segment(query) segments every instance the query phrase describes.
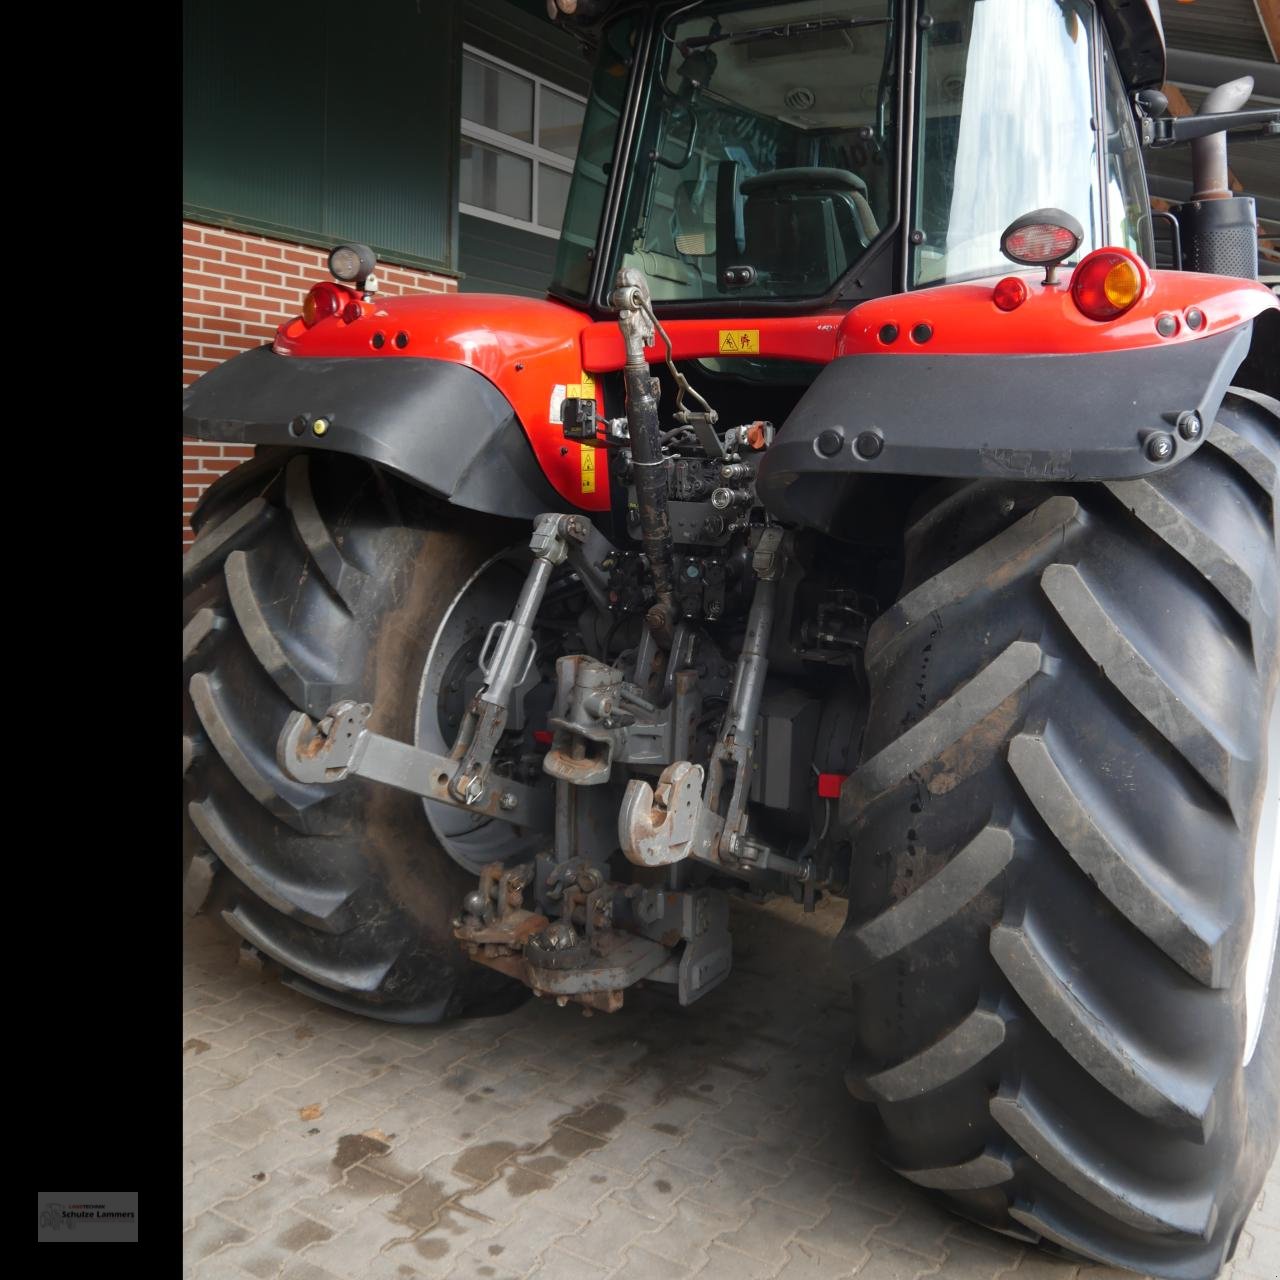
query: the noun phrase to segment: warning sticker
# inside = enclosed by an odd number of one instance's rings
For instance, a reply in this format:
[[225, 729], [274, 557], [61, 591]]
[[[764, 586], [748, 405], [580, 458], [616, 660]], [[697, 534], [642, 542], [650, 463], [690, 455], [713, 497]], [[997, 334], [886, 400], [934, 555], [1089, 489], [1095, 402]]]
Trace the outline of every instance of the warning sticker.
[[596, 384], [590, 375], [582, 371], [579, 384], [557, 384], [552, 388], [549, 404], [549, 418], [552, 425], [557, 426], [562, 422], [561, 414], [563, 402], [566, 398], [596, 399]]
[[596, 451], [594, 447], [584, 445], [580, 451], [580, 464], [581, 492], [585, 494], [595, 492], [596, 482]]
[[723, 355], [750, 354], [759, 354], [759, 330], [718, 330], [718, 352]]

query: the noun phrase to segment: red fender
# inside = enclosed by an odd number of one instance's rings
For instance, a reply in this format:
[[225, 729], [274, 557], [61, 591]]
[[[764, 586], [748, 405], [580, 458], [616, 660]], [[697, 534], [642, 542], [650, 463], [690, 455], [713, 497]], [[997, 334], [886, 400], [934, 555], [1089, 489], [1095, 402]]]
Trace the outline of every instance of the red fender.
[[[1018, 271], [1029, 291], [1025, 303], [1006, 312], [992, 301], [997, 276], [877, 298], [840, 312], [734, 319], [672, 319], [664, 321], [677, 360], [748, 355], [825, 364], [839, 356], [858, 354], [1043, 354], [1121, 350], [1190, 342], [1237, 326], [1280, 304], [1264, 285], [1236, 278], [1143, 268], [1144, 289], [1137, 303], [1121, 317], [1103, 323], [1086, 318], [1071, 301], [1069, 269], [1060, 270], [1058, 284], [1046, 287], [1039, 271]], [[422, 357], [464, 363], [491, 380], [512, 404], [542, 469], [559, 495], [583, 510], [609, 508], [609, 479], [602, 450], [563, 439], [558, 412], [563, 395], [592, 395], [603, 413], [603, 394], [592, 375], [621, 370], [625, 358], [620, 331], [612, 321], [597, 321], [557, 301], [491, 294], [447, 294], [378, 298], [306, 327], [300, 316], [279, 327], [273, 349], [284, 356], [359, 356], [375, 359]], [[645, 353], [652, 363], [664, 359], [660, 340]], [[1196, 330], [1186, 320], [1194, 308], [1204, 319]]]

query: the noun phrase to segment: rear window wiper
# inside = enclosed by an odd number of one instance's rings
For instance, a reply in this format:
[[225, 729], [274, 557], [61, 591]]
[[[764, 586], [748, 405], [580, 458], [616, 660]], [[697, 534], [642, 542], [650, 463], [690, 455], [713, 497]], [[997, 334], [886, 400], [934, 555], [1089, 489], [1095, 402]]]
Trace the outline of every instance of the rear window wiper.
[[682, 53], [716, 44], [728, 40], [738, 44], [767, 40], [786, 39], [799, 36], [888, 24], [891, 19], [886, 18], [835, 18], [793, 22], [738, 31], [721, 31], [681, 41], [679, 46]]

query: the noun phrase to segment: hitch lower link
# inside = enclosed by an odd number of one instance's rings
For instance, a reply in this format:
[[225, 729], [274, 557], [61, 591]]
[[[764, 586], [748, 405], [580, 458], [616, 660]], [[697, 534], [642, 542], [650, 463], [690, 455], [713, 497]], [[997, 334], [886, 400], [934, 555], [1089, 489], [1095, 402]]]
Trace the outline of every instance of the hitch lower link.
[[803, 884], [807, 906], [812, 900], [816, 868], [811, 859], [793, 860], [749, 836], [747, 804], [756, 762], [755, 732], [760, 710], [776, 606], [777, 587], [787, 565], [786, 535], [778, 528], [761, 529], [754, 548], [752, 566], [757, 580], [727, 711], [706, 769], [682, 759], [666, 766], [655, 785], [637, 777], [628, 782], [619, 814], [618, 831], [621, 848], [631, 862], [644, 867], [663, 867], [691, 858], [733, 873], [779, 872]]
[[450, 783], [459, 765], [455, 758], [424, 750], [375, 733], [367, 727], [372, 705], [346, 701], [335, 704], [316, 725], [303, 712], [294, 712], [287, 721], [278, 744], [278, 761], [289, 776], [302, 783], [337, 783], [353, 775], [408, 791], [417, 795], [521, 826], [548, 826], [553, 812], [550, 796], [510, 778], [487, 779], [470, 788], [470, 802], [459, 801]]
[[588, 521], [573, 515], [550, 513], [538, 517], [530, 543], [533, 561], [511, 617], [491, 625], [478, 659], [485, 681], [468, 706], [453, 747], [447, 756], [376, 734], [368, 728], [372, 705], [347, 701], [335, 704], [318, 723], [297, 710], [287, 719], [277, 744], [277, 760], [287, 776], [304, 783], [337, 783], [353, 775], [380, 782], [432, 800], [525, 827], [551, 829], [554, 799], [539, 789], [491, 773], [492, 756], [506, 728], [512, 691], [524, 681], [537, 654], [533, 625], [556, 565], [570, 559], [591, 594], [603, 596], [603, 581], [594, 564], [610, 546]]
[[472, 959], [527, 984], [536, 994], [604, 1013], [621, 1008], [624, 990], [644, 980], [675, 985], [680, 1003], [688, 1004], [725, 979], [732, 964], [727, 901], [720, 891], [682, 885], [674, 869], [661, 888], [607, 880], [607, 850], [579, 847], [580, 829], [608, 830], [588, 814], [612, 803], [605, 789], [616, 763], [664, 768], [654, 786], [640, 777], [629, 780], [616, 819], [619, 845], [632, 864], [661, 869], [688, 858], [749, 879], [767, 872], [802, 884], [807, 908], [814, 894], [815, 863], [792, 859], [751, 836], [746, 812], [755, 768], [755, 740], [779, 585], [790, 555], [786, 535], [772, 527], [753, 534], [754, 594], [726, 711], [705, 770], [688, 759], [702, 702], [696, 674], [689, 666], [697, 637], [683, 624], [673, 629], [661, 690], [640, 684], [655, 641], [641, 641], [634, 684], [608, 665], [582, 655], [558, 659], [553, 742], [542, 763], [555, 787], [537, 787], [492, 773], [492, 758], [508, 722], [510, 698], [536, 658], [533, 625], [556, 566], [567, 561], [598, 606], [608, 611], [608, 583], [600, 567], [614, 549], [592, 524], [576, 515], [548, 514], [538, 518], [530, 544], [533, 561], [511, 617], [490, 627], [479, 657], [485, 682], [471, 700], [448, 756], [373, 733], [370, 703], [339, 702], [316, 724], [302, 711], [289, 716], [276, 747], [285, 774], [303, 783], [334, 784], [354, 775], [537, 832], [554, 832], [554, 850], [519, 866], [488, 865], [454, 923], [454, 935]]

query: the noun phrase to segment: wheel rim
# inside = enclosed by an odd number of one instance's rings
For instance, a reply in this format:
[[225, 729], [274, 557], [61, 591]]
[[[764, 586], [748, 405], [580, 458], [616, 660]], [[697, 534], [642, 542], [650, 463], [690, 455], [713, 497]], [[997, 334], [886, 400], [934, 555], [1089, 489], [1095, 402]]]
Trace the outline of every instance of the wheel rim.
[[[453, 743], [453, 733], [446, 734], [441, 725], [441, 701], [451, 693], [460, 706], [457, 689], [447, 689], [444, 682], [456, 683], [460, 669], [472, 667], [492, 622], [509, 617], [527, 572], [529, 557], [527, 548], [511, 548], [490, 558], [474, 573], [449, 604], [427, 654], [419, 689], [416, 715], [415, 744], [425, 749], [447, 754]], [[488, 863], [526, 858], [547, 841], [545, 833], [522, 831], [508, 823], [473, 814], [437, 801], [423, 800], [424, 809], [436, 838], [455, 861], [477, 875]]]
[[1257, 1045], [1272, 981], [1280, 916], [1280, 692], [1279, 688], [1273, 697], [1266, 744], [1266, 778], [1253, 855], [1254, 920], [1246, 962], [1246, 1042], [1244, 1064], [1249, 1064]]

